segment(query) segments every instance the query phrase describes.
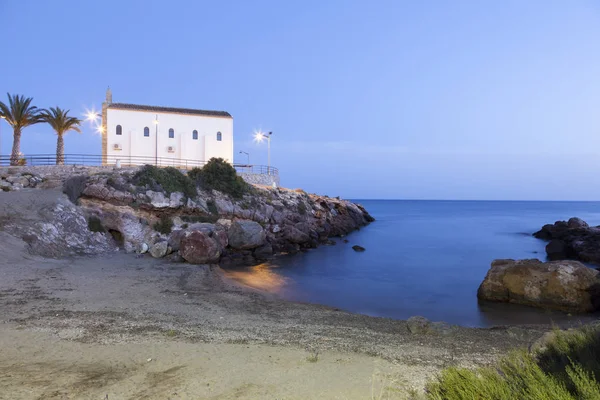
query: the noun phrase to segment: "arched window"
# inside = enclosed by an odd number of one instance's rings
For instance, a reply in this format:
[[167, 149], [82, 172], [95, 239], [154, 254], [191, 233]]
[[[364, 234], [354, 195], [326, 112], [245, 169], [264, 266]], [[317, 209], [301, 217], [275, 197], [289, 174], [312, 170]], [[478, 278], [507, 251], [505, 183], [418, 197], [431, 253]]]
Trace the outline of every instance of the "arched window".
[[175, 129], [171, 128], [169, 130], [169, 138], [174, 138], [174, 130]]
[[217, 132], [217, 141], [222, 141], [222, 134], [221, 132]]
[[122, 127], [121, 125], [117, 125], [116, 128], [116, 135], [122, 135]]
[[150, 135], [149, 127], [145, 127], [144, 130], [144, 137], [149, 137]]
[[197, 130], [193, 130], [193, 140], [198, 140], [198, 132]]

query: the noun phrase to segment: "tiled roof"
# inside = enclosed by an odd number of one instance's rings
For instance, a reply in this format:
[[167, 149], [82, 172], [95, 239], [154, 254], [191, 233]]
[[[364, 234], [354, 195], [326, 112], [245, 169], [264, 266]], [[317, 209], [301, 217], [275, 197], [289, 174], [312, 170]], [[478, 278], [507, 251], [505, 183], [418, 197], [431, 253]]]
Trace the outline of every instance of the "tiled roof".
[[112, 103], [108, 105], [109, 110], [110, 109], [131, 110], [155, 112], [172, 113], [209, 116], [226, 117], [233, 118], [228, 112], [222, 111], [205, 110], [169, 107], [153, 106], [122, 103]]

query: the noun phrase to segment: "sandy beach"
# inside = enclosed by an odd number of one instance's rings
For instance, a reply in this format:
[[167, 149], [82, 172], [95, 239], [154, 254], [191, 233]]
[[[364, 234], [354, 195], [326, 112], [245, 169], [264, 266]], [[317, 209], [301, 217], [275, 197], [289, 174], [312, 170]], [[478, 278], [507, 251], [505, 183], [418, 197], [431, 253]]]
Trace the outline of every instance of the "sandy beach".
[[411, 389], [421, 390], [428, 379], [444, 366], [485, 364], [510, 348], [528, 345], [543, 333], [544, 327], [479, 329], [457, 328], [447, 334], [411, 334], [404, 321], [358, 315], [319, 305], [287, 302], [229, 279], [219, 267], [172, 263], [143, 256], [118, 252], [109, 255], [58, 260], [31, 256], [22, 240], [0, 232], [3, 258], [0, 262], [0, 303], [3, 309], [0, 327], [0, 399], [180, 399], [215, 398], [330, 399], [405, 398]]

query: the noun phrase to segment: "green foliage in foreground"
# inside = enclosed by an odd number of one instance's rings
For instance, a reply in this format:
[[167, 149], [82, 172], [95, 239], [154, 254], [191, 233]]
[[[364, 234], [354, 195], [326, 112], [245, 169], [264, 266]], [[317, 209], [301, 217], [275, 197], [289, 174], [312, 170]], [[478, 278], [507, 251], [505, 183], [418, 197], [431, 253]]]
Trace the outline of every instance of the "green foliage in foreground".
[[161, 168], [150, 165], [145, 165], [133, 176], [133, 183], [137, 186], [147, 186], [158, 189], [157, 186], [169, 194], [176, 192], [181, 192], [188, 197], [195, 197], [197, 194], [196, 185], [190, 178], [174, 167], [167, 167]]
[[600, 370], [600, 327], [587, 327], [572, 331], [556, 331], [544, 350], [534, 355], [523, 350], [512, 352], [492, 367], [480, 368], [474, 371], [462, 368], [449, 368], [444, 370], [436, 381], [430, 383], [427, 388], [427, 398], [433, 400], [511, 400], [515, 399], [530, 400], [600, 400], [600, 385], [598, 381]]
[[203, 168], [194, 168], [187, 175], [201, 187], [208, 189], [213, 189], [229, 195], [235, 198], [240, 198], [250, 191], [251, 186], [238, 175], [233, 166], [221, 158], [211, 158]]

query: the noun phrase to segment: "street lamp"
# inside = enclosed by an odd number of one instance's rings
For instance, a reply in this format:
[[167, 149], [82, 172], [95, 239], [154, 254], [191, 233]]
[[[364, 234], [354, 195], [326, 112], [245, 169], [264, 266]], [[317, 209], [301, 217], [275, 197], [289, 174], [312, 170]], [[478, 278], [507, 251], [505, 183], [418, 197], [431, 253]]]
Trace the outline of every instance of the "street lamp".
[[[0, 163], [1, 161], [1, 155], [2, 157], [1, 148], [1, 125], [2, 125], [0, 122]], [[2, 116], [1, 114], [0, 119], [6, 119], [6, 118], [3, 114]]]
[[272, 132], [271, 131], [266, 134], [259, 131], [255, 133], [255, 140], [260, 143], [261, 142], [266, 139], [268, 142], [268, 175], [270, 175], [270, 145]]
[[242, 154], [246, 154], [247, 158], [247, 163], [249, 167], [250, 164], [250, 158], [249, 153], [244, 151], [241, 151], [238, 153]]

